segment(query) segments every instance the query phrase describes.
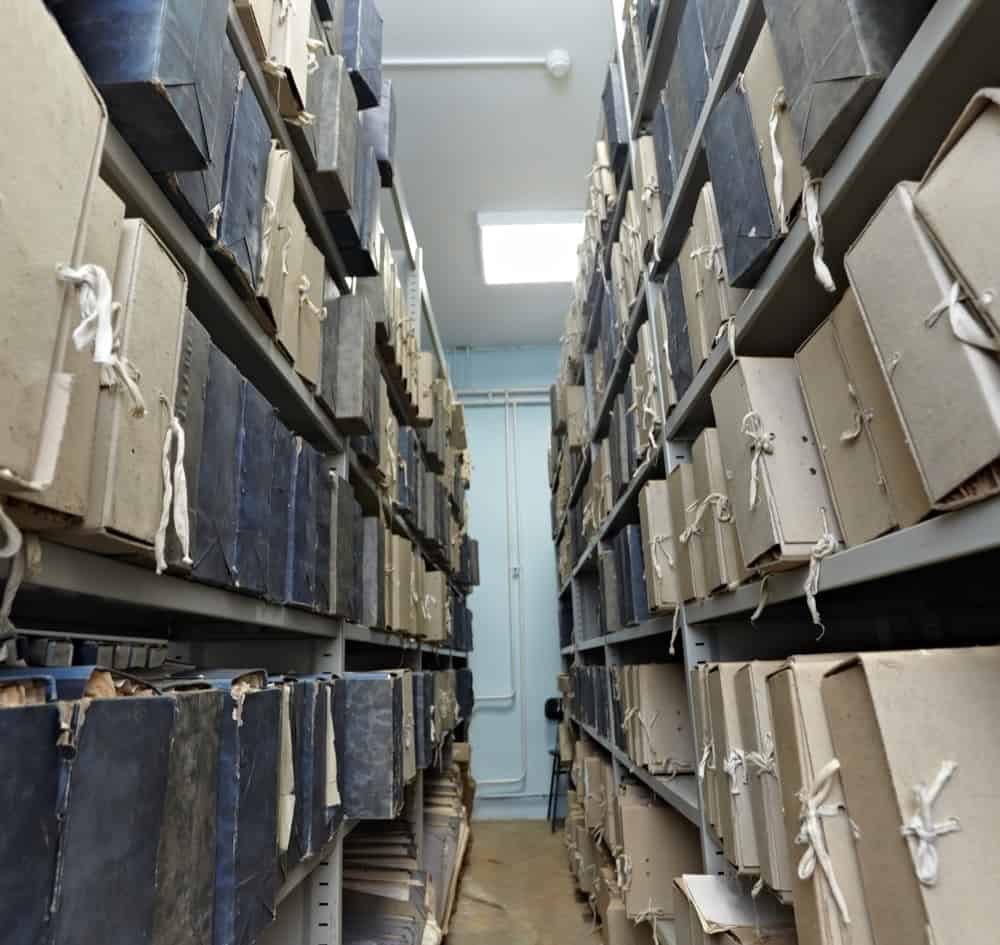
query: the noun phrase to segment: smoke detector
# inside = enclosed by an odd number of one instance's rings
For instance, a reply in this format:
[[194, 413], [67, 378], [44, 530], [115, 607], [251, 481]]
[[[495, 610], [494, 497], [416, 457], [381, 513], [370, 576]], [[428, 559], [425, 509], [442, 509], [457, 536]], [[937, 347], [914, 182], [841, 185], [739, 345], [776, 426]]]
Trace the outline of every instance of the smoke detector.
[[572, 66], [572, 60], [568, 51], [564, 49], [554, 49], [547, 55], [545, 64], [547, 69], [552, 76], [557, 79], [563, 79], [570, 73]]

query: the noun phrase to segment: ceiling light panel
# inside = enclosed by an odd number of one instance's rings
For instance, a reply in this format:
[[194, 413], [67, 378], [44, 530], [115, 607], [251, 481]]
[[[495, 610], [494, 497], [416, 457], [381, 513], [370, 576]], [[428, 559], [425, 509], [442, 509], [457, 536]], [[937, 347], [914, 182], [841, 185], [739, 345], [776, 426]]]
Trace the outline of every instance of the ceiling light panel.
[[578, 247], [583, 237], [583, 211], [539, 213], [481, 213], [477, 215], [479, 228], [484, 283], [488, 285], [518, 285], [571, 283], [575, 281], [578, 265]]

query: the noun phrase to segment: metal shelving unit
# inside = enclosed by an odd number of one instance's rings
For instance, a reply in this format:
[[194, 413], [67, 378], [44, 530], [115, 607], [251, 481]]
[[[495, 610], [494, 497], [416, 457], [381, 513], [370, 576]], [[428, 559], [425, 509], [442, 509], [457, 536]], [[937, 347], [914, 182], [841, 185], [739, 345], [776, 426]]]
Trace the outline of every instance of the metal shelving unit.
[[[884, 649], [898, 638], [892, 622], [903, 625], [930, 602], [939, 609], [965, 604], [923, 594], [933, 574], [963, 572], [965, 581], [979, 581], [994, 569], [992, 553], [1000, 552], [1000, 496], [834, 554], [822, 562], [818, 602], [822, 611], [826, 594], [835, 627], [825, 639], [812, 624], [804, 602], [805, 567], [777, 573], [680, 608], [677, 620], [679, 659], [687, 672], [701, 661], [785, 657], [794, 652], [834, 652], [848, 634], [855, 648], [866, 638]], [[991, 40], [1000, 28], [1000, 7], [985, 0], [938, 0], [822, 183], [821, 199], [827, 258], [840, 289], [848, 288], [841, 258], [898, 180], [919, 178], [968, 100], [981, 87], [997, 83]], [[811, 238], [806, 222], [797, 220], [734, 321], [737, 352], [748, 355], [789, 357], [829, 314], [840, 295], [828, 295], [814, 279]], [[681, 248], [708, 170], [701, 146], [711, 109], [743, 68], [765, 19], [761, 0], [741, 0], [694, 134], [692, 147], [678, 174], [645, 283], [652, 292]], [[710, 391], [733, 361], [725, 342], [714, 347], [680, 403], [665, 415], [661, 451], [665, 472], [687, 458], [691, 441], [713, 421]], [[675, 621], [671, 613], [617, 632], [561, 647], [564, 664], [621, 666], [633, 652], [657, 652], [666, 659]], [[719, 844], [701, 818], [700, 789], [696, 776], [665, 782], [636, 767], [625, 754], [587, 725], [580, 729], [610, 754], [617, 771], [637, 778], [700, 827], [705, 872], [727, 872]], [[688, 0], [662, 0], [634, 114], [629, 118], [634, 138], [647, 127], [670, 68], [678, 25]], [[586, 597], [576, 587], [603, 540], [631, 519], [634, 496], [655, 470], [641, 467], [560, 588], [561, 597], [571, 592], [574, 611]], [[970, 630], [950, 614], [931, 616], [930, 639], [944, 643], [983, 642], [976, 634], [995, 609], [995, 592], [980, 586], [969, 606]], [[597, 436], [604, 432], [610, 394], [592, 408]], [[658, 922], [658, 942], [676, 942], [672, 922]], [[860, 600], [888, 603], [888, 617], [866, 611]], [[749, 621], [764, 591], [766, 606], [755, 628]], [[629, 359], [617, 363], [609, 384], [623, 378]], [[591, 323], [586, 346], [592, 351], [598, 338]], [[638, 310], [630, 309], [630, 329]]]

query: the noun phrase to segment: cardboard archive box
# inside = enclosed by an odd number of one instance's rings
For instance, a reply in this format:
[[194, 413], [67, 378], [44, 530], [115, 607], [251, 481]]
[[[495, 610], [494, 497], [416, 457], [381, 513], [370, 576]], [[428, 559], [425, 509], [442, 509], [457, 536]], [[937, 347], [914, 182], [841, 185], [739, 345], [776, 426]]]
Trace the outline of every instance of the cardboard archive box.
[[676, 564], [685, 596], [684, 601], [708, 597], [705, 571], [703, 537], [693, 528], [697, 504], [694, 468], [690, 463], [680, 463], [668, 474], [667, 481], [671, 523], [676, 528], [679, 524], [683, 527], [677, 537], [676, 551], [677, 555]]
[[724, 853], [740, 874], [759, 875], [760, 865], [748, 787], [749, 777], [746, 759], [745, 734], [742, 729], [736, 701], [735, 676], [740, 663], [718, 663], [710, 665], [707, 680], [710, 716], [719, 778], [718, 795]]
[[[98, 176], [107, 122], [105, 106], [44, 4], [16, 4], [9, 11], [1, 43], [7, 91], [1, 116], [10, 141], [31, 142], [31, 147], [8, 149], [0, 163], [4, 186], [2, 254], [7, 311], [0, 336], [0, 366], [10, 395], [0, 399], [0, 422], [7, 431], [0, 457], [0, 490], [44, 490], [55, 476], [74, 383], [64, 364], [70, 332], [81, 319], [77, 288], [54, 277], [57, 264], [79, 267], [86, 263], [86, 235], [92, 195]], [[37, 82], [38, 74], [49, 76], [49, 81]], [[53, 122], [40, 116], [60, 116]]]
[[828, 320], [822, 324], [796, 354], [803, 394], [816, 437], [843, 536], [848, 547], [868, 541], [895, 528], [913, 525], [930, 512], [931, 504], [923, 486], [891, 394], [853, 292], [849, 289]]
[[848, 813], [858, 826], [856, 844], [875, 940], [931, 940], [942, 945], [989, 940], [995, 936], [995, 910], [989, 905], [1000, 881], [996, 801], [984, 787], [991, 783], [1000, 764], [1000, 752], [991, 732], [1000, 707], [996, 678], [1000, 665], [1000, 647], [862, 654], [828, 671], [822, 683], [823, 700], [841, 772]]
[[[824, 674], [844, 661], [841, 656], [793, 657], [767, 678], [787, 836], [792, 843], [788, 850], [799, 868], [792, 879], [796, 922], [800, 945], [873, 945], [877, 942], [869, 917], [853, 826], [845, 807], [845, 796], [820, 688]], [[818, 860], [829, 857], [830, 873], [835, 877], [836, 887], [830, 884], [828, 874]]]
[[743, 739], [744, 765], [761, 876], [768, 887], [784, 902], [790, 902], [792, 894], [792, 874], [789, 855], [789, 840], [785, 826], [782, 797], [775, 755], [773, 726], [766, 684], [766, 676], [780, 668], [779, 662], [753, 661], [743, 665], [737, 670], [734, 683], [738, 718]]
[[724, 876], [688, 874], [673, 878], [673, 889], [675, 900], [675, 933], [677, 945], [797, 945], [793, 913], [766, 896], [752, 897]]
[[634, 705], [641, 733], [643, 763], [652, 774], [670, 776], [694, 771], [695, 764], [692, 758], [693, 737], [683, 669], [679, 663], [652, 663], [636, 666], [638, 700]]
[[669, 883], [663, 879], [700, 869], [702, 858], [698, 829], [675, 810], [656, 800], [645, 788], [638, 785], [625, 785], [619, 797], [624, 854], [631, 866], [631, 879], [624, 892], [627, 915], [633, 920], [640, 916], [654, 914], [665, 919], [674, 916], [674, 903]]
[[[1000, 397], [1000, 366], [994, 353], [971, 342], [989, 337], [972, 308], [959, 299], [951, 313], [944, 311], [937, 320], [929, 318], [951, 294], [955, 279], [918, 218], [912, 201], [916, 184], [898, 184], [845, 257], [845, 264], [927, 493], [934, 503], [944, 502], [979, 471], [1000, 457], [1000, 421], [994, 408]], [[952, 327], [952, 315], [959, 320], [957, 329]], [[971, 340], [961, 340], [955, 330]]]
[[[310, 388], [319, 387], [322, 370], [323, 324], [327, 318], [325, 299], [327, 290], [325, 260], [322, 253], [307, 235], [303, 252], [302, 271], [298, 281], [298, 355], [295, 366], [298, 373]], [[336, 293], [331, 284], [330, 291]]]
[[698, 755], [696, 770], [701, 786], [705, 810], [706, 821], [721, 841], [722, 834], [717, 791], [718, 772], [717, 757], [712, 726], [708, 685], [709, 663], [699, 663], [690, 671], [690, 684], [692, 688], [693, 721], [696, 750]]
[[839, 531], [815, 439], [801, 393], [794, 358], [739, 358], [713, 389], [712, 397], [727, 480], [731, 485], [729, 494], [746, 567], [768, 569], [807, 562], [819, 539], [826, 534], [839, 541]]

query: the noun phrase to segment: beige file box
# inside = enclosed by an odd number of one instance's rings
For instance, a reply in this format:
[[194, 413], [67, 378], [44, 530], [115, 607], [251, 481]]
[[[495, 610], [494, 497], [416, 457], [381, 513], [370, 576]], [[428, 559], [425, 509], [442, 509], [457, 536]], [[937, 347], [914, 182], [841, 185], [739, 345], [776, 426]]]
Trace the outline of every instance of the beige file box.
[[913, 525], [931, 511], [931, 503], [923, 487], [892, 398], [852, 290], [848, 291], [829, 319], [820, 326], [796, 355], [802, 388], [846, 545], [851, 546], [868, 541], [897, 527]]
[[289, 208], [287, 231], [283, 234], [280, 250], [284, 277], [280, 310], [276, 314], [276, 343], [294, 365], [299, 357], [299, 318], [301, 277], [304, 271], [305, 250], [308, 237], [301, 217], [294, 205]]
[[64, 368], [70, 334], [81, 320], [77, 289], [56, 277], [57, 266], [78, 267], [87, 262], [85, 240], [92, 193], [98, 176], [107, 122], [104, 104], [46, 7], [39, 3], [13, 3], [6, 6], [0, 47], [5, 89], [0, 119], [8, 145], [0, 159], [0, 278], [4, 290], [5, 313], [0, 331], [0, 371], [5, 387], [0, 402], [0, 428], [7, 432], [0, 447], [0, 491], [46, 489], [54, 480], [74, 381]]
[[704, 186], [699, 198], [690, 231], [678, 258], [681, 270], [684, 300], [688, 323], [693, 366], [695, 370], [706, 360], [725, 321], [736, 314], [748, 292], [729, 286], [724, 253], [711, 182]]
[[425, 638], [430, 642], [444, 642], [446, 638], [446, 611], [448, 604], [448, 588], [446, 574], [440, 571], [427, 571], [424, 580], [424, 591], [423, 600], [425, 620], [423, 621]]
[[161, 458], [173, 415], [187, 296], [187, 275], [145, 221], [132, 219], [124, 222], [114, 282], [114, 296], [120, 305], [116, 334], [120, 340], [119, 357], [136, 369], [136, 383], [145, 402], [145, 416], [137, 416], [135, 406], [121, 382], [100, 390], [95, 430], [90, 499], [80, 532], [74, 531], [71, 541], [102, 552], [151, 551], [160, 520], [164, 488]]
[[567, 386], [562, 389], [565, 400], [565, 415], [567, 419], [567, 435], [566, 442], [570, 448], [582, 448], [588, 445], [589, 435], [586, 408], [585, 388], [581, 386]]
[[262, 63], [266, 61], [271, 39], [271, 26], [274, 8], [274, 0], [234, 0], [234, 6], [244, 29], [258, 59]]
[[718, 795], [719, 774], [721, 770], [715, 745], [712, 725], [708, 685], [709, 664], [701, 663], [691, 670], [690, 679], [694, 712], [695, 747], [698, 755], [696, 770], [701, 785], [707, 821], [719, 840], [723, 838]]
[[657, 171], [655, 143], [652, 135], [643, 135], [636, 140], [636, 161], [639, 172], [638, 186], [640, 195], [643, 245], [648, 248], [657, 238], [662, 227], [663, 219], [660, 195], [660, 186]]
[[767, 886], [784, 902], [792, 901], [793, 875], [789, 852], [789, 840], [785, 825], [782, 797], [775, 757], [773, 726], [766, 682], [767, 676], [781, 667], [781, 662], [754, 661], [741, 666], [736, 673], [735, 686], [738, 716], [743, 737], [745, 755], [744, 763], [761, 875]]
[[436, 377], [435, 362], [435, 355], [430, 352], [420, 352], [418, 356], [417, 369], [418, 385], [417, 408], [417, 426], [429, 426], [433, 421], [433, 383]]
[[702, 856], [698, 829], [674, 809], [656, 801], [643, 787], [633, 785], [624, 788], [619, 797], [624, 851], [631, 868], [631, 879], [624, 892], [627, 915], [633, 919], [643, 915], [656, 915], [665, 919], [674, 916], [674, 902], [668, 878], [701, 869]]
[[325, 257], [307, 235], [303, 252], [302, 272], [298, 284], [298, 354], [295, 365], [298, 373], [307, 384], [314, 388], [319, 384], [322, 368], [322, 348], [323, 322], [327, 317], [327, 310], [324, 304], [326, 283]]
[[269, 88], [283, 117], [294, 118], [305, 109], [310, 55], [311, 3], [278, 2], [273, 4], [270, 31], [267, 48], [268, 56], [264, 65]]
[[676, 903], [675, 929], [677, 945], [797, 945], [793, 913], [765, 895], [755, 898], [738, 884], [721, 875], [699, 875], [689, 874], [673, 878], [673, 887]]
[[[993, 784], [1000, 766], [1000, 747], [995, 737], [995, 721], [1000, 713], [1000, 647], [862, 654], [829, 672], [822, 684], [823, 697], [850, 815], [859, 828], [856, 843], [872, 927], [878, 942], [931, 941], [939, 945], [993, 941], [996, 937], [996, 912], [993, 900], [1000, 885], [1000, 824]], [[928, 803], [923, 811], [920, 796]]]
[[826, 533], [839, 542], [839, 531], [832, 501], [799, 384], [797, 367], [793, 358], [739, 358], [711, 392], [731, 503], [746, 567], [766, 570], [807, 562], [819, 539]]
[[670, 775], [694, 772], [693, 747], [694, 743], [683, 668], [680, 663], [661, 663], [657, 664], [642, 664], [637, 667], [638, 692], [637, 715], [641, 732], [645, 765], [653, 775]]
[[611, 853], [616, 856], [622, 852], [621, 830], [618, 793], [615, 786], [613, 766], [606, 761], [603, 767], [604, 785], [604, 794], [606, 802], [603, 828], [604, 832], [603, 839]]
[[[970, 342], [990, 338], [974, 309], [958, 300], [952, 313], [942, 310], [942, 303], [948, 299], [956, 280], [917, 217], [913, 203], [914, 183], [898, 184], [845, 257], [845, 265], [858, 299], [927, 493], [935, 503], [943, 502], [978, 472], [1000, 458], [1000, 365], [995, 354]], [[954, 314], [958, 331], [970, 341], [961, 340], [951, 322]]]
[[281, 322], [288, 258], [285, 250], [290, 244], [296, 217], [293, 213], [294, 205], [294, 181], [291, 152], [280, 148], [277, 141], [273, 141], [269, 157], [266, 186], [266, 202], [262, 217], [259, 299], [277, 327]]
[[749, 779], [746, 761], [746, 742], [736, 704], [735, 677], [740, 663], [718, 663], [711, 666], [708, 675], [708, 690], [711, 722], [717, 757], [718, 794], [725, 856], [743, 875], [758, 875], [760, 868], [748, 786]]
[[693, 465], [681, 462], [667, 477], [671, 519], [673, 524], [682, 523], [684, 528], [678, 536], [676, 565], [683, 584], [689, 575], [690, 581], [685, 587], [685, 600], [702, 599], [708, 596], [705, 573], [703, 536], [694, 528], [697, 500]]
[[930, 166], [914, 197], [917, 211], [977, 309], [983, 314], [992, 337], [1000, 339], [1000, 292], [998, 288], [994, 247], [1000, 239], [1000, 198], [992, 186], [993, 172], [1000, 157], [1000, 88], [988, 88], [980, 91], [971, 101]]
[[[15, 522], [34, 531], [68, 525], [67, 516], [77, 520], [84, 516], [90, 496], [95, 428], [101, 375], [100, 366], [94, 363], [93, 347], [89, 345], [79, 351], [71, 340], [67, 347], [62, 371], [74, 378], [72, 395], [63, 436], [58, 467], [52, 484], [45, 491], [20, 493], [16, 497], [30, 505], [14, 504], [8, 509]], [[86, 231], [86, 256], [88, 263], [103, 268], [113, 285], [125, 211], [124, 203], [101, 179], [94, 184]]]
[[643, 553], [646, 566], [644, 570], [649, 605], [652, 612], [670, 611], [690, 595], [690, 571], [680, 569], [679, 537], [683, 527], [676, 529], [673, 524], [667, 484], [666, 480], [651, 480], [640, 490], [638, 503], [643, 543]]
[[731, 588], [743, 582], [749, 575], [744, 563], [729, 495], [730, 486], [726, 479], [717, 429], [710, 427], [703, 430], [693, 445], [692, 454], [696, 503], [691, 525], [700, 531], [705, 575], [705, 589], [709, 595], [722, 588]]
[[[817, 658], [794, 657], [767, 678], [786, 828], [793, 871], [802, 866], [806, 876], [793, 875], [793, 896], [800, 945], [877, 945], [870, 921], [852, 824], [844, 807], [845, 798], [821, 693], [820, 684], [825, 673], [844, 661], [840, 656]], [[826, 871], [812, 858], [812, 851], [829, 856], [830, 870], [836, 881], [836, 892], [830, 883]], [[838, 899], [843, 899], [843, 912], [838, 908]]]
[[390, 560], [387, 569], [387, 583], [386, 598], [387, 622], [390, 628], [398, 632], [410, 632], [414, 629], [408, 623], [410, 610], [409, 605], [409, 596], [412, 567], [412, 546], [408, 540], [400, 536], [393, 534], [388, 537], [387, 548]]

